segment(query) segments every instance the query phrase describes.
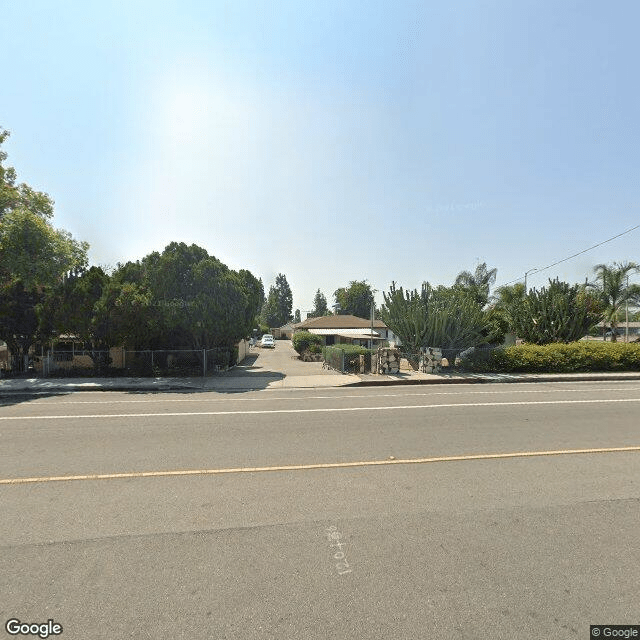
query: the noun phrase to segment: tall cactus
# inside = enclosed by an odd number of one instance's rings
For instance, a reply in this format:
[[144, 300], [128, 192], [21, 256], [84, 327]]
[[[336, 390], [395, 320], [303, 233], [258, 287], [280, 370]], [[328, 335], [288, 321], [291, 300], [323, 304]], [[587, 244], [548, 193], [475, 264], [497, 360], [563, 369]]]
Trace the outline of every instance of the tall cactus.
[[514, 327], [519, 337], [530, 343], [545, 344], [556, 342], [568, 343], [578, 340], [588, 333], [589, 329], [602, 319], [601, 309], [596, 300], [578, 285], [570, 285], [557, 279], [549, 281], [549, 286], [533, 290], [527, 294], [522, 303], [517, 308], [514, 315]]
[[449, 348], [476, 346], [485, 342], [486, 317], [478, 303], [461, 289], [441, 287], [434, 288], [428, 283], [423, 284], [421, 291], [404, 291], [402, 287], [398, 288], [392, 283], [389, 293], [383, 293], [385, 303], [381, 310], [382, 319], [400, 339], [407, 350], [416, 351], [425, 346]]

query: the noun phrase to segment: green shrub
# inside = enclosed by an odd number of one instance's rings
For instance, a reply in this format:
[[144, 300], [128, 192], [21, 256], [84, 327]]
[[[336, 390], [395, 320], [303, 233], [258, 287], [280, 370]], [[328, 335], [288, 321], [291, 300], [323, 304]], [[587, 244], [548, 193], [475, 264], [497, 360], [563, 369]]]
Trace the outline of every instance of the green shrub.
[[572, 286], [557, 279], [549, 281], [549, 286], [530, 291], [512, 311], [515, 333], [527, 342], [540, 345], [553, 344], [560, 342], [571, 343], [585, 336], [602, 318], [602, 307], [597, 298], [577, 284]]
[[494, 372], [561, 373], [609, 371], [640, 371], [640, 344], [610, 343], [583, 341], [569, 343], [555, 343], [544, 345], [525, 344], [492, 351], [489, 355], [480, 353], [475, 353], [463, 361], [463, 367], [472, 371]]
[[370, 350], [365, 347], [359, 345], [345, 344], [338, 344], [333, 347], [338, 348], [344, 351], [346, 355], [358, 355], [370, 353]]
[[346, 344], [338, 344], [328, 347], [324, 347], [322, 351], [325, 362], [329, 363], [332, 368], [340, 369], [342, 365], [342, 354], [344, 354], [344, 371], [349, 372], [358, 372], [360, 364], [360, 355], [365, 355], [365, 370], [369, 371], [371, 367], [371, 356], [374, 351], [358, 345]]
[[300, 331], [293, 334], [292, 341], [293, 348], [297, 353], [301, 354], [309, 350], [310, 346], [313, 345], [322, 346], [323, 342], [322, 338], [319, 336], [306, 331]]

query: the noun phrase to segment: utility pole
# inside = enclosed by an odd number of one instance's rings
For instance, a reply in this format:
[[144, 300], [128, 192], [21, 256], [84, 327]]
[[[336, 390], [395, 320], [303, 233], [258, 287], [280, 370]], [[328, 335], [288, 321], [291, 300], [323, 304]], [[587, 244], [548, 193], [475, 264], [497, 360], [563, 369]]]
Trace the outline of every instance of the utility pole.
[[530, 273], [536, 272], [537, 270], [537, 268], [533, 268], [535, 269], [531, 269], [525, 272], [524, 277], [524, 290], [525, 296], [527, 293], [527, 275]]
[[625, 315], [626, 321], [625, 319], [626, 324], [625, 329], [625, 343], [629, 343], [628, 336], [629, 325], [628, 314], [628, 295], [629, 281], [629, 277], [627, 273], [626, 280], [626, 287], [627, 291], [625, 293], [626, 297], [625, 304]]
[[371, 307], [371, 332], [370, 343], [370, 347], [373, 351], [373, 342], [374, 322], [375, 306], [375, 302], [372, 302]]

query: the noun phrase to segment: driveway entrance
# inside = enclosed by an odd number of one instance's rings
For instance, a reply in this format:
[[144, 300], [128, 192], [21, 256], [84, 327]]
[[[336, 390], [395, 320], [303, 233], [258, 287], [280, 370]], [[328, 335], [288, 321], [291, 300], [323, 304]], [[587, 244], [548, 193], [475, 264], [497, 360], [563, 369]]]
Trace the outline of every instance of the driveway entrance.
[[343, 377], [341, 373], [327, 369], [323, 369], [321, 362], [304, 362], [297, 359], [297, 352], [293, 349], [291, 340], [275, 340], [275, 349], [254, 347], [241, 364], [224, 374], [231, 377], [249, 376], [272, 377], [276, 379], [295, 376], [338, 376]]

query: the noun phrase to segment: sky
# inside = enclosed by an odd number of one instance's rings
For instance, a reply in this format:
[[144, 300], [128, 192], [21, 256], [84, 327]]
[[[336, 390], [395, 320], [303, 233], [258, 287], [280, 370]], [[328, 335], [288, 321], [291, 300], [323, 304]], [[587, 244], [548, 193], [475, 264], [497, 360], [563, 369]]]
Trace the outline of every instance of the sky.
[[[638, 78], [640, 4], [636, 1], [427, 1], [323, 0], [319, 2], [219, 0], [104, 0], [100, 2], [23, 0], [3, 3], [0, 38], [3, 73], [0, 82], [0, 126], [12, 132], [4, 147], [21, 180], [55, 199], [55, 225], [90, 243], [90, 263], [108, 267], [161, 250], [171, 241], [199, 244], [233, 269], [248, 269], [269, 287], [284, 272], [304, 318], [319, 288], [332, 304], [335, 289], [366, 278], [380, 303], [393, 280], [406, 288], [452, 283], [458, 273], [484, 262], [498, 270], [497, 287], [640, 225], [640, 89]], [[529, 286], [543, 286], [549, 277], [582, 283], [596, 264], [640, 259], [640, 228], [559, 265], [528, 276]]]

